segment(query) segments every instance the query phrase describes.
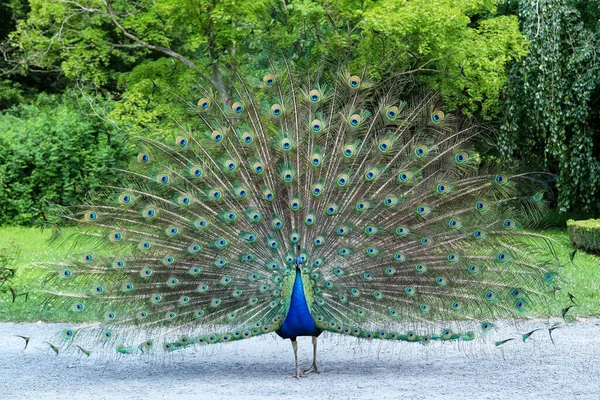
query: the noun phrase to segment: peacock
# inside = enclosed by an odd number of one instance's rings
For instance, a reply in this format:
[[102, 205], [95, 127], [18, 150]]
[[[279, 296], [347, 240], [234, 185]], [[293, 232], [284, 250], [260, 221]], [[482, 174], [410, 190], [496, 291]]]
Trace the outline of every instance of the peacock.
[[[475, 146], [487, 136], [487, 129], [445, 112], [440, 96], [435, 92], [407, 95], [403, 79], [376, 80], [366, 69], [352, 72], [341, 64], [316, 71], [270, 60], [258, 77], [231, 67], [224, 70], [228, 97], [201, 79], [192, 90], [194, 98], [174, 97], [186, 110], [186, 118], [174, 121], [179, 131], [167, 142], [146, 137], [132, 138], [135, 157], [128, 169], [117, 170], [120, 180], [89, 196], [89, 201], [63, 210], [63, 219], [77, 226], [76, 242], [90, 250], [53, 264], [44, 288], [47, 308], [70, 311], [72, 321], [94, 321], [79, 328], [67, 328], [58, 333], [60, 343], [48, 343], [58, 353], [60, 347], [88, 353], [97, 348], [124, 354], [170, 352], [187, 347], [240, 340], [271, 333], [291, 340], [295, 361], [294, 378], [317, 372], [317, 337], [325, 331], [354, 337], [425, 344], [435, 341], [472, 341], [493, 331], [495, 319], [515, 320], [554, 299], [561, 267], [552, 241], [526, 228], [543, 217], [549, 191], [539, 173], [499, 171], [486, 167]], [[299, 369], [297, 337], [311, 336], [314, 354], [310, 369]]]

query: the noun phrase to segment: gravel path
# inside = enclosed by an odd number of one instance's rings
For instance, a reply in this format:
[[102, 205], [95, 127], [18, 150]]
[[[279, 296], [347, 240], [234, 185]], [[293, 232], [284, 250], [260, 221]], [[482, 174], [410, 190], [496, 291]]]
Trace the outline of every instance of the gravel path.
[[[56, 355], [41, 340], [62, 328], [58, 324], [0, 324], [0, 399], [211, 399], [401, 399], [506, 399], [510, 398], [545, 399], [573, 398], [600, 399], [600, 319], [589, 319], [553, 331], [555, 346], [550, 341], [547, 332], [536, 332], [525, 344], [519, 339], [496, 348], [492, 341], [464, 344], [435, 343], [427, 345], [358, 340], [340, 335], [323, 334], [319, 342], [319, 356], [322, 373], [298, 380], [286, 378], [293, 369], [293, 353], [289, 342], [278, 338], [274, 334], [224, 345], [204, 346], [195, 350], [175, 352], [166, 357], [125, 356], [116, 360], [72, 355]], [[310, 338], [299, 338], [301, 364], [307, 368], [312, 352]], [[546, 324], [538, 320], [519, 326], [520, 333]], [[17, 335], [32, 336], [30, 346], [23, 352], [24, 342]]]

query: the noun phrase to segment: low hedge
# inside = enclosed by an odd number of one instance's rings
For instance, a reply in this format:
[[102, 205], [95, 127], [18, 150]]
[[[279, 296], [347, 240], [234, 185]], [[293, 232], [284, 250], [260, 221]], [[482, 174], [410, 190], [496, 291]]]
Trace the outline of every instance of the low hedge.
[[600, 252], [600, 218], [580, 221], [568, 220], [567, 223], [570, 239], [574, 246], [581, 249], [593, 252]]

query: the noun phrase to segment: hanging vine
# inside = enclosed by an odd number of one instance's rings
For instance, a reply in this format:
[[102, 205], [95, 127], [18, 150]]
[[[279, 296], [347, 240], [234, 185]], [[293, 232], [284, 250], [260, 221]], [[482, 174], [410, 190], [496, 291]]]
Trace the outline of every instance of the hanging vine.
[[592, 103], [600, 90], [600, 32], [594, 32], [584, 25], [578, 10], [567, 0], [519, 0], [519, 15], [523, 31], [529, 38], [529, 54], [524, 60], [514, 65], [506, 89], [506, 115], [501, 130], [499, 145], [501, 152], [544, 167], [557, 174], [558, 206], [560, 211], [579, 210], [600, 213], [600, 155], [594, 152], [594, 141], [600, 145], [600, 127], [591, 123]]

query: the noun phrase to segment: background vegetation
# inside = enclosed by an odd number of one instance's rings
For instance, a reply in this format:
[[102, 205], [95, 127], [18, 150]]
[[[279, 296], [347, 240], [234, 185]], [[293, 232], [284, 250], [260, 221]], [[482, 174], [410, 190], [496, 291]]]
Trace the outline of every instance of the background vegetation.
[[[0, 5], [0, 49], [4, 56], [0, 62], [0, 201], [0, 224], [33, 224], [43, 219], [49, 205], [81, 200], [101, 169], [124, 160], [114, 139], [116, 132], [109, 119], [129, 133], [161, 137], [167, 135], [179, 112], [168, 98], [167, 88], [190, 98], [195, 75], [208, 76], [224, 102], [230, 98], [228, 86], [218, 66], [231, 63], [252, 70], [267, 53], [263, 49], [275, 49], [296, 62], [344, 60], [354, 67], [367, 68], [373, 76], [383, 79], [402, 72], [412, 77], [411, 91], [430, 89], [441, 91], [449, 109], [466, 116], [499, 124], [498, 153], [537, 169], [545, 169], [556, 174], [557, 210], [562, 213], [600, 215], [600, 24], [600, 2], [577, 0], [340, 0], [260, 0], [254, 1], [226, 0], [7, 0]], [[70, 156], [42, 162], [68, 149]], [[84, 95], [93, 97], [95, 109], [85, 104]]]
[[[579, 0], [255, 0], [138, 0], [10, 0], [0, 3], [0, 119], [0, 224], [34, 224], [42, 220], [51, 204], [82, 200], [100, 170], [125, 160], [114, 140], [116, 132], [109, 119], [130, 134], [161, 137], [170, 135], [171, 119], [181, 112], [169, 99], [167, 88], [189, 99], [196, 74], [208, 76], [224, 102], [231, 98], [219, 65], [236, 64], [240, 68], [255, 69], [270, 48], [299, 63], [344, 60], [353, 67], [367, 68], [374, 77], [382, 79], [402, 72], [412, 78], [411, 91], [438, 90], [443, 94], [448, 108], [467, 117], [496, 123], [499, 134], [497, 153], [537, 169], [544, 169], [556, 174], [557, 212], [578, 215], [600, 215], [600, 61], [600, 2]], [[68, 149], [71, 156], [41, 163], [45, 159]], [[81, 98], [85, 96], [94, 98], [94, 109]], [[34, 144], [53, 146], [44, 150]]]
[[67, 93], [60, 95], [48, 95], [41, 93], [33, 102], [11, 107], [0, 120], [0, 218], [0, 224], [29, 225], [48, 220], [46, 209], [58, 204], [72, 204], [77, 200], [81, 201], [87, 190], [96, 188], [104, 180], [114, 176], [113, 167], [123, 167], [129, 159], [121, 140], [110, 131], [115, 129], [105, 125], [98, 118], [92, 117], [85, 110], [90, 107], [79, 98], [70, 98]]

